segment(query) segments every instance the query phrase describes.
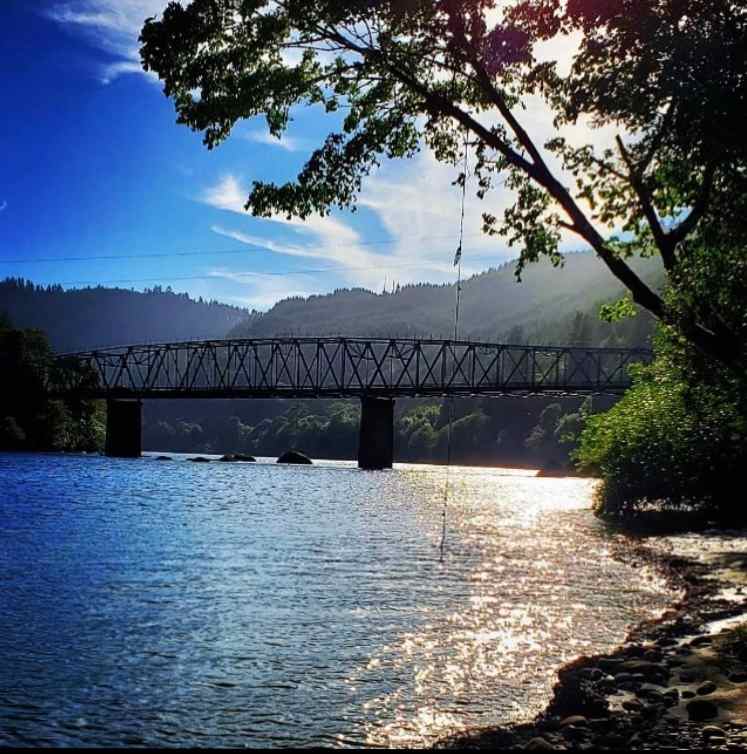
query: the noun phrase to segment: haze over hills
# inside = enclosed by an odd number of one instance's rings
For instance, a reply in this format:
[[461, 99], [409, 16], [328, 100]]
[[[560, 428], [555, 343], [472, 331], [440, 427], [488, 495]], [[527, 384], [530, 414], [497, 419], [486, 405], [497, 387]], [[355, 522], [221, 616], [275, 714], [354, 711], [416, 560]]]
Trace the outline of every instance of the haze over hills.
[[[623, 287], [592, 253], [568, 254], [563, 268], [554, 268], [547, 260], [531, 265], [525, 270], [520, 283], [516, 281], [514, 261], [462, 281], [459, 337], [503, 342], [566, 343], [572, 319], [578, 311], [589, 315], [599, 332], [593, 340], [599, 345], [614, 345], [616, 334], [643, 327], [650, 333], [650, 318], [643, 316], [631, 327], [616, 328], [597, 321], [594, 315], [599, 305], [623, 295]], [[233, 328], [231, 335], [237, 337], [265, 337], [277, 335], [332, 335], [440, 337], [451, 338], [454, 332], [455, 285], [436, 285], [424, 283], [397, 288], [391, 293], [378, 294], [362, 289], [342, 289], [332, 294], [282, 300], [267, 312], [251, 318]], [[633, 266], [651, 285], [656, 285], [662, 275], [659, 259], [638, 260]]]
[[[331, 294], [283, 299], [264, 314], [212, 301], [194, 300], [186, 294], [159, 288], [144, 292], [104, 287], [64, 290], [59, 286], [39, 287], [28, 281], [9, 278], [0, 283], [0, 309], [16, 327], [38, 328], [47, 332], [54, 350], [60, 352], [123, 344], [231, 337], [255, 337], [315, 335], [453, 337], [456, 286], [425, 283], [395, 287], [394, 292], [376, 293], [362, 289], [342, 289]], [[599, 321], [596, 314], [599, 304], [622, 296], [623, 288], [593, 254], [568, 254], [564, 267], [554, 268], [547, 260], [527, 267], [521, 283], [516, 282], [513, 262], [475, 276], [462, 282], [459, 337], [512, 343], [563, 344], [582, 341], [582, 345], [643, 345], [651, 330], [651, 319], [643, 315], [614, 326]], [[658, 259], [640, 260], [634, 267], [654, 286], [662, 274]]]

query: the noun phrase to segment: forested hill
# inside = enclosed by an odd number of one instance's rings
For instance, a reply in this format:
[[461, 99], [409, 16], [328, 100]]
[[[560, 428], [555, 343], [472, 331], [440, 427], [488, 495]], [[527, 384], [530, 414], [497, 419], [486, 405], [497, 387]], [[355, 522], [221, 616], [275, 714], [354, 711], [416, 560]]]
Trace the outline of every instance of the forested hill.
[[[343, 289], [327, 295], [284, 299], [264, 314], [212, 301], [194, 300], [186, 294], [158, 288], [143, 292], [103, 287], [65, 290], [60, 286], [37, 286], [28, 281], [10, 278], [0, 282], [0, 311], [17, 327], [45, 330], [55, 351], [63, 352], [109, 345], [227, 337], [264, 337], [290, 335], [316, 335], [453, 337], [455, 286], [423, 283], [396, 287], [394, 292], [376, 293], [362, 289]], [[514, 276], [514, 262], [475, 276], [462, 283], [460, 336], [515, 344], [644, 345], [652, 330], [650, 317], [642, 315], [612, 326], [598, 320], [598, 306], [622, 295], [623, 289], [593, 254], [568, 254], [563, 268], [553, 268], [547, 261], [528, 266], [519, 284]], [[634, 267], [655, 286], [662, 273], [658, 259], [640, 260]]]
[[[624, 290], [599, 259], [591, 253], [568, 254], [563, 268], [553, 268], [549, 262], [534, 263], [525, 270], [521, 284], [516, 281], [513, 262], [463, 281], [460, 314], [460, 337], [500, 342], [546, 344], [551, 343], [565, 344], [572, 340], [581, 345], [642, 345], [652, 330], [650, 318], [641, 316], [614, 326], [599, 321], [596, 312], [601, 304], [620, 297]], [[440, 337], [454, 337], [455, 285], [436, 285], [423, 283], [396, 287], [394, 292], [377, 294], [363, 289], [343, 289], [332, 294], [282, 300], [266, 313], [246, 320], [232, 330], [231, 335], [238, 337], [265, 337], [279, 335], [332, 335]], [[658, 259], [639, 260], [633, 267], [652, 285], [656, 285], [662, 274]]]
[[109, 345], [202, 338], [221, 338], [240, 322], [250, 322], [252, 315], [247, 310], [213, 301], [194, 300], [186, 294], [180, 294], [158, 288], [143, 292], [101, 287], [65, 290], [60, 286], [41, 287], [24, 280], [9, 278], [0, 283], [0, 314], [5, 314], [15, 327], [40, 329], [46, 332], [55, 351], [64, 352]]

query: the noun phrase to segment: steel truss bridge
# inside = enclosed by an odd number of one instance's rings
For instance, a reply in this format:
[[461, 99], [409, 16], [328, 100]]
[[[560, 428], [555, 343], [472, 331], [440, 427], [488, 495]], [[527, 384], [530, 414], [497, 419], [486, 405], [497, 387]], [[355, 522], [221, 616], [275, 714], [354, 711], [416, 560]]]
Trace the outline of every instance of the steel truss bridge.
[[219, 340], [114, 347], [58, 356], [48, 379], [48, 393], [54, 397], [74, 396], [92, 398], [386, 398], [426, 396], [486, 396], [546, 394], [576, 395], [623, 392], [631, 384], [630, 363], [651, 361], [651, 352], [639, 349], [534, 346], [508, 345], [468, 341], [332, 337], [290, 338]]

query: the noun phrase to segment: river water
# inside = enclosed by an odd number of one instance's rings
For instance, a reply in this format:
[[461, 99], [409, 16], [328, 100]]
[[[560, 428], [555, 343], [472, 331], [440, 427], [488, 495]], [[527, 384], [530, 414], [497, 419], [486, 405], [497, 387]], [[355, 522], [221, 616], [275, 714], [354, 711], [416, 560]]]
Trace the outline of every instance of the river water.
[[580, 654], [608, 650], [622, 641], [629, 626], [662, 610], [673, 597], [654, 575], [611, 559], [611, 540], [589, 510], [594, 482], [499, 469], [451, 468], [444, 561], [439, 563], [445, 467], [400, 464], [388, 472], [361, 472], [348, 462], [320, 462], [311, 467], [258, 464], [189, 463], [181, 456], [171, 462], [63, 455], [0, 454], [0, 744], [181, 746], [426, 745], [445, 733], [533, 716], [547, 703], [558, 666]]

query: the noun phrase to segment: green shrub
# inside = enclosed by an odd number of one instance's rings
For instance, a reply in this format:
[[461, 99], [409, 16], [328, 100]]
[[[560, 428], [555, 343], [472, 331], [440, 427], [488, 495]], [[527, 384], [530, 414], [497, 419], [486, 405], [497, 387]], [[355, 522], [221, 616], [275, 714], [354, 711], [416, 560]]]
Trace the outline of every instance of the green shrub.
[[740, 517], [745, 506], [739, 495], [734, 492], [734, 484], [746, 461], [747, 422], [736, 398], [729, 391], [714, 385], [690, 384], [675, 377], [666, 361], [661, 360], [649, 367], [638, 368], [634, 385], [610, 411], [588, 418], [574, 457], [581, 470], [597, 473], [602, 479], [597, 502], [599, 513], [609, 517], [629, 516], [653, 508], [701, 511], [723, 518]]

